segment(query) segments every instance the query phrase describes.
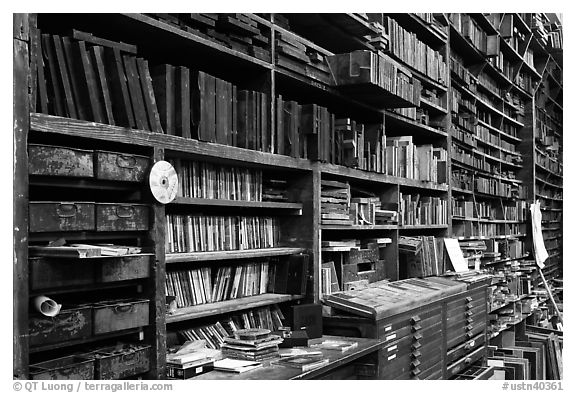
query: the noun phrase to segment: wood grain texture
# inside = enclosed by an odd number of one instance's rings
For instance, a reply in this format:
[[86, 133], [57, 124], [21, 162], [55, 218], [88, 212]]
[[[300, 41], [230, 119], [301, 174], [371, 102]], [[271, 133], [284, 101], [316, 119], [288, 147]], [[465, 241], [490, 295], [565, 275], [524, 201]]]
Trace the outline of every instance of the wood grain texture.
[[259, 258], [264, 257], [289, 255], [301, 253], [305, 251], [305, 248], [277, 247], [278, 248], [255, 249], [227, 251], [202, 252], [182, 253], [174, 253], [166, 255], [166, 263], [192, 262], [237, 259]]
[[32, 130], [36, 131], [83, 137], [150, 147], [163, 147], [167, 150], [182, 153], [190, 156], [215, 158], [221, 161], [238, 162], [292, 169], [310, 170], [310, 163], [305, 160], [265, 153], [252, 151], [240, 148], [184, 139], [179, 137], [124, 128], [97, 123], [76, 120], [35, 113], [30, 116]]
[[[15, 38], [13, 44], [13, 142], [14, 146], [13, 171], [13, 293], [13, 377], [25, 379], [28, 374], [28, 275], [28, 239], [27, 235], [28, 221], [28, 167], [26, 146], [29, 128], [29, 109], [28, 96], [29, 48], [27, 43]], [[26, 24], [23, 20], [21, 23]]]

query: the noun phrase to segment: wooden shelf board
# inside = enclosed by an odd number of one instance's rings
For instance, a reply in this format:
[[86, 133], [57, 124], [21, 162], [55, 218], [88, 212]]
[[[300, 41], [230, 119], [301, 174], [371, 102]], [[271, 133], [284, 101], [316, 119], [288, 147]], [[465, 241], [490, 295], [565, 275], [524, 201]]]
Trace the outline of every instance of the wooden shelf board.
[[199, 198], [177, 197], [169, 204], [178, 205], [186, 205], [209, 206], [221, 206], [245, 208], [268, 209], [300, 210], [302, 209], [302, 203], [279, 202], [269, 201], [249, 201], [237, 200], [215, 199]]
[[511, 140], [518, 143], [522, 141], [523, 140], [519, 138], [511, 135], [502, 131], [497, 128], [490, 125], [480, 120], [478, 120], [478, 124], [490, 129], [490, 130], [494, 131]]
[[423, 98], [421, 98], [420, 101], [420, 103], [429, 108], [437, 112], [444, 114], [448, 114], [448, 110], [445, 108], [434, 103]]
[[29, 177], [29, 186], [50, 187], [67, 188], [86, 189], [109, 190], [136, 191], [142, 188], [142, 183], [134, 182], [115, 181], [103, 180], [92, 178], [69, 177], [57, 176], [31, 175]]
[[402, 225], [397, 228], [400, 230], [427, 230], [444, 229], [448, 229], [448, 224], [444, 225], [438, 224], [440, 225]]
[[186, 253], [166, 253], [166, 263], [168, 264], [172, 263], [206, 261], [216, 260], [239, 259], [266, 257], [274, 256], [291, 255], [301, 253], [307, 251], [303, 248], [278, 247], [274, 248], [253, 249], [243, 250], [221, 251], [192, 252]]
[[400, 63], [404, 67], [405, 67], [411, 72], [413, 77], [415, 77], [420, 80], [423, 85], [432, 86], [430, 87], [440, 90], [443, 94], [448, 90], [447, 86], [438, 82], [434, 80], [430, 77], [417, 69], [413, 66], [405, 62], [398, 56], [390, 52], [385, 53], [391, 58], [395, 60]]
[[515, 179], [510, 179], [498, 176], [484, 170], [475, 167], [469, 164], [461, 162], [453, 157], [451, 159], [452, 164], [465, 169], [472, 171], [477, 172], [482, 176], [491, 178], [507, 182], [516, 183], [522, 183], [522, 181]]
[[353, 230], [394, 230], [398, 229], [398, 225], [341, 225], [321, 224], [321, 230], [338, 230], [342, 231]]
[[141, 146], [166, 148], [168, 156], [173, 152], [198, 157], [211, 158], [220, 162], [239, 162], [290, 169], [311, 170], [311, 163], [307, 160], [224, 145], [183, 138], [178, 136], [168, 135], [92, 122], [36, 113], [31, 113], [30, 118], [30, 128], [34, 131], [66, 135]]
[[321, 173], [345, 177], [349, 179], [353, 179], [367, 181], [382, 183], [393, 185], [397, 184], [401, 186], [416, 188], [439, 191], [448, 191], [448, 185], [429, 182], [392, 176], [386, 174], [361, 170], [338, 165], [324, 163], [320, 163], [319, 166]]
[[470, 190], [467, 190], [455, 187], [453, 187], [451, 188], [452, 192], [453, 192], [472, 195], [474, 194], [474, 191]]
[[296, 295], [267, 293], [265, 294], [257, 295], [218, 302], [203, 304], [195, 306], [178, 309], [171, 315], [167, 315], [166, 320], [166, 324], [197, 319], [232, 312], [275, 304], [301, 299], [304, 297]]
[[142, 331], [145, 327], [130, 329], [108, 333], [106, 334], [96, 335], [88, 338], [68, 340], [63, 342], [60, 342], [38, 346], [31, 346], [29, 350], [30, 353], [35, 353], [47, 351], [62, 348], [78, 345], [86, 344], [104, 340], [128, 335], [132, 334], [136, 334]]
[[556, 184], [550, 183], [542, 179], [537, 176], [535, 176], [535, 180], [546, 185], [547, 186], [559, 189], [562, 189], [563, 187], [562, 185], [558, 185]]
[[478, 240], [499, 239], [507, 239], [519, 237], [524, 237], [527, 235], [525, 234], [512, 234], [510, 235], [506, 235], [486, 236], [471, 236], [465, 237], [467, 236], [462, 236], [456, 237], [458, 241], [459, 240]]
[[434, 48], [438, 48], [438, 47], [446, 44], [447, 40], [447, 35], [433, 28], [426, 22], [419, 17], [419, 16], [412, 13], [393, 13], [387, 15], [398, 21], [400, 25], [405, 27], [410, 31], [415, 33], [420, 40], [430, 45]]
[[536, 168], [545, 172], [561, 179], [563, 179], [563, 175], [554, 171], [551, 170], [537, 163], [535, 163], [535, 166]]
[[467, 221], [483, 223], [487, 223], [506, 224], [514, 224], [523, 223], [527, 221], [510, 220], [494, 219], [495, 220], [489, 219], [484, 219], [472, 218], [460, 217], [452, 216], [452, 220], [459, 221]]
[[419, 135], [425, 136], [442, 137], [447, 137], [448, 134], [445, 132], [423, 124], [416, 122], [418, 121], [413, 120], [392, 112], [388, 110], [385, 111], [386, 119], [386, 123], [390, 120], [397, 125], [407, 129]]
[[450, 21], [450, 45], [458, 54], [463, 56], [464, 58], [468, 60], [468, 64], [476, 64], [485, 62], [485, 56], [475, 47], [456, 29], [454, 25]]
[[31, 297], [46, 295], [58, 295], [63, 294], [96, 291], [102, 291], [108, 289], [130, 287], [143, 284], [143, 280], [146, 280], [150, 277], [142, 277], [144, 278], [137, 279], [106, 283], [95, 284], [76, 286], [38, 289], [34, 290], [30, 290], [29, 295]]

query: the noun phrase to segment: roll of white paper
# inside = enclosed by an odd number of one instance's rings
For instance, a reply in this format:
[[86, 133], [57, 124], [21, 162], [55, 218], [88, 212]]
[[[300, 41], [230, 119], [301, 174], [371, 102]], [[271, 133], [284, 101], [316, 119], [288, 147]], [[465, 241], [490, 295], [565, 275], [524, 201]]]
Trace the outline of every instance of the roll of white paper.
[[53, 300], [45, 296], [39, 296], [35, 298], [33, 302], [37, 310], [41, 313], [46, 316], [52, 317], [57, 316], [62, 306], [61, 304], [58, 304]]

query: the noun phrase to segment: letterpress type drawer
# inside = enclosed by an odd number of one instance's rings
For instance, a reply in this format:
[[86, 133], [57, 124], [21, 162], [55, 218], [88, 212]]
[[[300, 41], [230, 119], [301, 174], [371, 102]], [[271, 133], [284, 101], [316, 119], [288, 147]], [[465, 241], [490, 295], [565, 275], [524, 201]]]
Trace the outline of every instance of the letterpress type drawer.
[[152, 254], [137, 254], [133, 255], [129, 255], [116, 258], [107, 258], [101, 260], [101, 272], [99, 278], [100, 282], [112, 282], [144, 278], [149, 277]]
[[452, 349], [447, 352], [447, 360], [446, 358], [448, 364], [454, 362], [466, 354], [475, 350], [480, 346], [484, 345], [485, 341], [485, 334], [481, 333]]
[[41, 257], [29, 258], [29, 281], [31, 290], [35, 290], [60, 287], [89, 285], [94, 283], [94, 263], [62, 258], [57, 259]]
[[95, 360], [95, 378], [101, 380], [112, 380], [123, 379], [147, 372], [150, 366], [150, 345], [123, 344], [116, 345], [118, 346], [99, 348], [82, 356]]
[[142, 204], [127, 204], [105, 203], [98, 203], [96, 206], [96, 231], [136, 231], [149, 229], [149, 206]]
[[150, 160], [148, 157], [130, 154], [125, 154], [113, 152], [101, 151], [95, 151], [96, 171], [96, 177], [99, 179], [134, 182], [143, 182], [148, 171]]
[[90, 380], [94, 379], [94, 360], [85, 358], [80, 356], [73, 355], [64, 357], [30, 365], [29, 370], [29, 375], [32, 380]]
[[68, 306], [64, 305], [57, 316], [52, 317], [48, 317], [38, 313], [30, 314], [29, 323], [29, 342], [31, 346], [35, 346], [40, 345], [90, 337], [92, 333], [92, 311], [90, 306]]
[[99, 334], [145, 326], [149, 324], [149, 300], [139, 299], [121, 300], [106, 301], [93, 304], [93, 314], [94, 334]]
[[459, 373], [466, 368], [481, 358], [485, 353], [485, 348], [486, 347], [482, 346], [459, 360], [447, 366], [447, 379]]
[[28, 147], [29, 159], [28, 157], [29, 175], [59, 176], [76, 177], [94, 177], [93, 156], [93, 152], [88, 150], [83, 150], [64, 147], [30, 144]]
[[95, 204], [88, 202], [29, 202], [29, 228], [30, 232], [47, 232], [70, 231], [86, 231], [95, 229]]

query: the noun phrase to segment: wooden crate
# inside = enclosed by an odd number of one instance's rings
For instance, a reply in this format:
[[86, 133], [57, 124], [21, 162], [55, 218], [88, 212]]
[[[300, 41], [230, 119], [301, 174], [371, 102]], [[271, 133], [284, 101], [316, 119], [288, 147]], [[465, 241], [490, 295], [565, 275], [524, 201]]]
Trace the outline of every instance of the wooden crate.
[[70, 259], [58, 259], [42, 257], [33, 257], [29, 259], [29, 282], [31, 290], [37, 290], [51, 288], [88, 285], [93, 284], [95, 279], [94, 270], [96, 264], [91, 261], [86, 262]]
[[90, 202], [29, 202], [29, 232], [36, 232], [80, 231], [94, 230], [96, 228], [95, 211], [95, 204]]
[[92, 311], [90, 306], [86, 305], [77, 306], [75, 305], [68, 306], [64, 304], [59, 314], [54, 317], [49, 317], [39, 314], [34, 314], [29, 317], [29, 342], [31, 346], [34, 346], [90, 337], [92, 333]]
[[103, 283], [144, 278], [149, 277], [151, 262], [153, 254], [136, 254], [134, 255], [124, 256], [116, 258], [104, 259], [102, 260], [100, 273], [98, 277], [98, 281]]
[[95, 360], [95, 378], [101, 380], [110, 380], [125, 379], [143, 373], [148, 372], [150, 367], [150, 357], [151, 345], [122, 344], [115, 346], [100, 348], [86, 354], [81, 355]]
[[93, 304], [93, 331], [95, 335], [133, 328], [149, 325], [149, 300], [143, 299], [126, 299], [124, 300], [118, 300], [104, 301]]
[[30, 379], [35, 380], [92, 380], [94, 377], [94, 360], [75, 355], [72, 355], [43, 362], [30, 365], [29, 371]]
[[101, 151], [94, 151], [95, 163], [95, 170], [96, 178], [107, 180], [134, 182], [142, 182], [144, 181], [150, 165], [150, 159], [145, 156], [113, 152]]
[[28, 147], [28, 170], [30, 175], [62, 176], [71, 177], [94, 177], [94, 173], [93, 156], [92, 151], [65, 147], [31, 144]]
[[98, 203], [96, 206], [96, 231], [137, 231], [149, 229], [149, 220], [150, 210], [148, 205], [140, 204], [112, 203]]

